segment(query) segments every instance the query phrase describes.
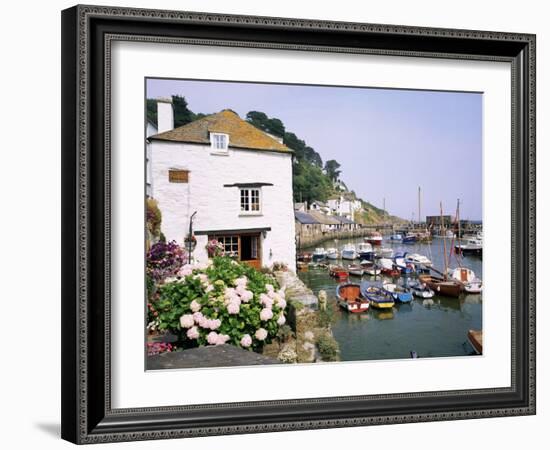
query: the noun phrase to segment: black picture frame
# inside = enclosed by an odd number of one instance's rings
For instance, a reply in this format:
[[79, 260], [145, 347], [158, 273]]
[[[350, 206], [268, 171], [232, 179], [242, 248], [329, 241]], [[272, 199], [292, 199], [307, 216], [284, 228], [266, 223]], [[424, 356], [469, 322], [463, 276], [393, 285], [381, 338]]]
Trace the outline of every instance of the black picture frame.
[[[76, 444], [352, 426], [535, 414], [535, 35], [523, 34], [294, 19], [227, 15], [79, 5], [62, 11], [62, 437]], [[512, 67], [512, 193], [512, 359], [511, 387], [502, 388], [308, 399], [296, 399], [247, 403], [119, 409], [111, 409], [110, 374], [110, 228], [109, 80], [110, 43], [116, 39], [167, 42], [192, 39], [195, 43], [256, 47], [440, 58], [509, 61]]]

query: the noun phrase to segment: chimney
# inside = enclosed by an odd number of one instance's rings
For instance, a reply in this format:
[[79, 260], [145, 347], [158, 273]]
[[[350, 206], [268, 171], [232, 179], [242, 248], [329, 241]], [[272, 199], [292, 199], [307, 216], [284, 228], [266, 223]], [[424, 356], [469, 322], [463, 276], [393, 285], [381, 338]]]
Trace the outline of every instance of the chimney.
[[157, 125], [158, 133], [160, 133], [174, 129], [174, 118], [173, 107], [171, 98], [159, 97], [157, 100]]

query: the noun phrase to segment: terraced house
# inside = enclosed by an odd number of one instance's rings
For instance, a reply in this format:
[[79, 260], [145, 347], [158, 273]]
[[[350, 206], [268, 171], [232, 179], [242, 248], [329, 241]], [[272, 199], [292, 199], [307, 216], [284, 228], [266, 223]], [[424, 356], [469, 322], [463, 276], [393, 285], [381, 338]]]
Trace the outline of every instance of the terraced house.
[[156, 199], [162, 214], [162, 230], [167, 240], [174, 240], [183, 245], [192, 220], [193, 235], [197, 243], [192, 257], [200, 261], [207, 260], [206, 243], [215, 238], [223, 243], [225, 251], [257, 268], [281, 262], [287, 264], [291, 270], [295, 270], [295, 231], [292, 186], [292, 151], [275, 137], [263, 132], [242, 119], [232, 110], [224, 110], [174, 129], [172, 107], [167, 100], [158, 103], [158, 129], [164, 132], [147, 137], [147, 153], [150, 196]]

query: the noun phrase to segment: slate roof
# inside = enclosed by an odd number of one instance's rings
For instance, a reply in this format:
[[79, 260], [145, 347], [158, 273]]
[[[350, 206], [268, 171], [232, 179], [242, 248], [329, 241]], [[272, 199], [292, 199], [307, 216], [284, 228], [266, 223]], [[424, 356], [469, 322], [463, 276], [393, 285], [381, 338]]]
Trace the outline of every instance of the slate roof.
[[342, 223], [334, 218], [336, 216], [330, 216], [322, 213], [318, 211], [311, 211], [310, 209], [309, 213], [312, 217], [320, 223], [322, 224], [329, 225], [340, 225], [338, 224]]
[[320, 222], [316, 220], [313, 216], [307, 213], [299, 211], [295, 211], [294, 213], [296, 221], [297, 221], [302, 224], [319, 224]]
[[210, 133], [224, 133], [229, 135], [229, 147], [245, 149], [275, 151], [292, 154], [292, 150], [272, 137], [252, 125], [239, 117], [235, 112], [228, 110], [224, 110], [218, 113], [210, 115], [174, 129], [149, 137], [152, 140], [206, 144], [210, 145]]
[[334, 215], [336, 216], [330, 216], [333, 217], [337, 220], [344, 224], [354, 224], [356, 223], [344, 216], [340, 216]]

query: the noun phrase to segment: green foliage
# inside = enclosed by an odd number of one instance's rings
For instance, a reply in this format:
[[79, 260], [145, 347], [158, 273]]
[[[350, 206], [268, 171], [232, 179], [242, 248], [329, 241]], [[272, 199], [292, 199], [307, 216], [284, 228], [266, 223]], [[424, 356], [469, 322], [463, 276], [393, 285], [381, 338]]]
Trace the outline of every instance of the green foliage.
[[[209, 267], [186, 266], [182, 269], [191, 272], [177, 280], [168, 280], [159, 287], [160, 295], [153, 305], [158, 314], [157, 318], [159, 331], [168, 331], [179, 336], [184, 347], [211, 344], [208, 337], [211, 333], [228, 337], [226, 342], [241, 347], [241, 341], [246, 334], [251, 338], [251, 348], [257, 350], [277, 336], [280, 326], [278, 322], [279, 317], [284, 314], [286, 306], [282, 292], [277, 292], [278, 284], [274, 278], [260, 272], [245, 264], [237, 262], [227, 257], [215, 257]], [[245, 288], [250, 294], [251, 298], [245, 301], [245, 297], [240, 297], [238, 288], [239, 280], [246, 282]], [[182, 315], [194, 321], [192, 327], [199, 336], [190, 338], [191, 326], [185, 326], [181, 321]], [[243, 300], [239, 304], [238, 312], [231, 312], [229, 305], [235, 298]], [[267, 337], [263, 340], [258, 338], [255, 333], [261, 328], [267, 331]], [[261, 313], [264, 309], [271, 309], [273, 316], [262, 320]], [[272, 305], [268, 308], [265, 303], [265, 299], [272, 299]], [[215, 326], [210, 323], [219, 321]]]
[[284, 325], [282, 326], [281, 326], [277, 334], [278, 339], [283, 343], [287, 342], [290, 338], [294, 337], [294, 333], [292, 329], [289, 325]]
[[269, 118], [265, 113], [257, 111], [249, 111], [246, 116], [246, 120], [253, 125], [263, 131], [276, 136], [281, 137], [285, 137], [285, 129], [284, 125], [280, 119], [274, 118]]
[[330, 313], [326, 310], [319, 310], [317, 319], [319, 327], [324, 328], [328, 328], [331, 323], [332, 319]]
[[340, 164], [335, 160], [327, 160], [324, 167], [326, 175], [334, 182], [337, 181], [341, 173], [342, 172], [338, 169], [340, 168]]
[[322, 359], [324, 361], [330, 362], [339, 360], [339, 347], [337, 341], [331, 336], [327, 334], [323, 334], [318, 337], [317, 342], [317, 346]]

